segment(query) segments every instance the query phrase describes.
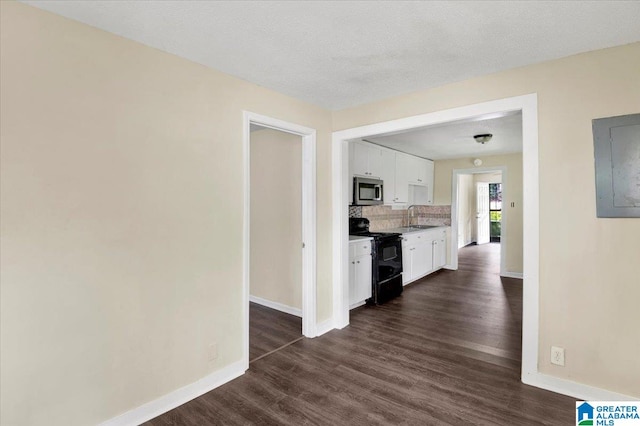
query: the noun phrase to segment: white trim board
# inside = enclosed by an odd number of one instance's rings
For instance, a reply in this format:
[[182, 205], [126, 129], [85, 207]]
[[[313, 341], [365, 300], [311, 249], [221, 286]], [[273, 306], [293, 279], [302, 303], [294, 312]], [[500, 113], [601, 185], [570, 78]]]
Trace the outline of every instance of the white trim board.
[[523, 379], [523, 383], [550, 391], [567, 395], [580, 400], [589, 401], [637, 401], [638, 399], [631, 396], [617, 393], [603, 389], [563, 379], [540, 373], [535, 373]]
[[302, 317], [302, 310], [300, 309], [283, 304], [265, 299], [256, 296], [250, 295], [249, 297], [249, 301], [265, 307], [269, 308], [292, 315], [299, 317]]
[[329, 319], [323, 321], [317, 324], [316, 329], [316, 337], [320, 336], [334, 329], [334, 323], [333, 318], [329, 318]]
[[250, 279], [250, 137], [252, 124], [276, 130], [301, 136], [302, 140], [302, 278], [302, 334], [306, 337], [316, 337], [317, 333], [316, 314], [316, 213], [316, 130], [274, 118], [250, 112], [244, 110], [243, 115], [243, 197], [244, 201], [243, 216], [243, 295], [242, 299], [243, 321], [243, 354], [242, 358], [246, 371], [249, 367], [249, 301]]
[[244, 374], [245, 370], [243, 361], [240, 360], [221, 369], [195, 382], [133, 409], [118, 416], [101, 423], [100, 426], [122, 426], [139, 425], [173, 409], [210, 391]]
[[[458, 239], [458, 220], [459, 216], [458, 207], [459, 202], [458, 197], [458, 178], [460, 175], [475, 174], [480, 174], [496, 172], [501, 173], [503, 199], [506, 199], [508, 192], [506, 183], [508, 171], [506, 166], [496, 166], [492, 167], [482, 167], [463, 169], [452, 169], [452, 175], [451, 212], [452, 216], [451, 221], [450, 250], [450, 262], [452, 269], [458, 270], [458, 254], [459, 248], [457, 247]], [[507, 209], [502, 209], [502, 219], [500, 249], [500, 276], [506, 276], [506, 271], [507, 235], [507, 226], [509, 215]]]
[[502, 277], [518, 279], [523, 279], [523, 274], [518, 272], [511, 272], [507, 271], [505, 272], [501, 272], [500, 275]]
[[538, 375], [539, 311], [539, 200], [537, 93], [469, 105], [380, 123], [378, 123], [334, 132], [332, 138], [333, 265], [333, 313], [335, 328], [342, 328], [349, 324], [348, 283], [348, 223], [347, 218], [348, 196], [348, 140], [371, 137], [375, 135], [402, 131], [495, 113], [522, 111], [523, 137], [523, 234], [523, 319], [522, 382], [529, 383], [534, 375]]

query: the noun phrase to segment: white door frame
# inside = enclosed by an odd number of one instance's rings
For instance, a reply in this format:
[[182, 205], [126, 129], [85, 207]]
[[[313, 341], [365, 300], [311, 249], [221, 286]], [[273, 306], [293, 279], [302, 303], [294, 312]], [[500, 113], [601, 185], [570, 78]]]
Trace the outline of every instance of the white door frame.
[[250, 284], [250, 126], [253, 124], [284, 132], [301, 136], [302, 140], [302, 239], [303, 243], [302, 266], [302, 334], [307, 337], [313, 337], [317, 336], [316, 317], [316, 130], [269, 117], [250, 112], [243, 111], [243, 183], [244, 195], [243, 224], [243, 359], [245, 370], [249, 368], [249, 306]]
[[541, 386], [538, 379], [539, 299], [539, 203], [537, 94], [534, 93], [445, 110], [333, 132], [332, 142], [333, 250], [333, 319], [335, 328], [342, 328], [349, 324], [348, 283], [348, 178], [348, 141], [357, 138], [364, 138], [379, 134], [416, 128], [489, 114], [522, 111], [523, 130], [523, 309], [522, 382]]
[[[464, 169], [454, 169], [452, 172], [452, 190], [451, 201], [452, 199], [451, 214], [450, 259], [449, 265], [446, 266], [449, 269], [458, 270], [458, 252], [457, 239], [459, 212], [458, 208], [459, 204], [458, 195], [458, 178], [460, 175], [494, 173], [501, 173], [503, 200], [507, 198], [507, 189], [506, 185], [507, 179], [507, 166], [496, 166], [492, 167], [480, 167]], [[506, 271], [506, 256], [507, 250], [506, 225], [508, 221], [508, 214], [507, 209], [502, 208], [502, 218], [500, 248], [500, 276], [514, 277], [515, 274]]]

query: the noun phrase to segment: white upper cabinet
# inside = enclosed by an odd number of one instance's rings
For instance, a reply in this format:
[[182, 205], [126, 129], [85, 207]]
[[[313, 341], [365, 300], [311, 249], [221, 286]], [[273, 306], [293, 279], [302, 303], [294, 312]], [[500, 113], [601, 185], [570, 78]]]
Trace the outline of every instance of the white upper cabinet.
[[411, 160], [411, 156], [396, 151], [395, 162], [396, 169], [395, 172], [395, 195], [394, 202], [400, 204], [405, 204], [408, 202], [409, 188], [409, 171]]
[[383, 149], [382, 154], [382, 173], [381, 178], [384, 182], [383, 191], [383, 200], [385, 205], [391, 205], [395, 203], [396, 196], [395, 195], [396, 168], [395, 161], [396, 152], [388, 149]]
[[[357, 176], [378, 178], [384, 181], [383, 196], [384, 205], [429, 204], [433, 204], [434, 163], [430, 160], [425, 159], [368, 143], [359, 141], [350, 143], [350, 177]], [[418, 187], [419, 191], [414, 191], [410, 189]], [[350, 193], [352, 190], [352, 185], [350, 185]], [[414, 198], [414, 193], [419, 195]]]
[[383, 161], [382, 156], [383, 148], [379, 146], [375, 145], [369, 145], [369, 166], [370, 176], [381, 178], [383, 171]]
[[409, 163], [409, 183], [417, 185], [426, 185], [426, 176], [427, 172], [426, 167], [426, 160], [416, 157], [411, 156]]
[[382, 148], [376, 145], [360, 142], [355, 142], [351, 143], [352, 149], [350, 157], [351, 169], [351, 173], [352, 175], [376, 178], [380, 178], [383, 170]]
[[403, 163], [406, 168], [407, 180], [409, 184], [426, 186], [427, 182], [428, 164], [431, 161], [425, 159], [405, 154], [401, 154], [404, 159]]
[[431, 160], [423, 160], [426, 161], [426, 184], [428, 195], [428, 199], [426, 203], [430, 205], [433, 204], [434, 182], [434, 162]]

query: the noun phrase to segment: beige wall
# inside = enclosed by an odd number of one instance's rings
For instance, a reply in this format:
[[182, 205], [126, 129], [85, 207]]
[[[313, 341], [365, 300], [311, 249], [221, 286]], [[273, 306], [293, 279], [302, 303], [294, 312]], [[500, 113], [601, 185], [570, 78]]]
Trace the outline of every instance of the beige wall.
[[[482, 168], [502, 166], [507, 167], [505, 181], [503, 185], [504, 190], [503, 199], [503, 212], [508, 216], [506, 220], [506, 239], [505, 268], [507, 272], [522, 273], [523, 267], [523, 261], [522, 216], [523, 212], [522, 205], [522, 154], [509, 154], [493, 156], [479, 157], [483, 160]], [[452, 174], [454, 169], [466, 169], [473, 168], [473, 158], [460, 158], [449, 160], [440, 160], [435, 162], [434, 175], [434, 203], [439, 204], [451, 204]], [[473, 208], [475, 211], [475, 183], [472, 177], [473, 195]], [[472, 222], [472, 233], [475, 233], [475, 226]], [[513, 201], [515, 207], [510, 207]]]
[[[640, 320], [639, 300], [640, 252], [640, 219], [597, 219], [595, 211], [594, 159], [591, 119], [640, 112], [640, 43], [588, 53], [499, 73], [393, 98], [334, 113], [334, 129], [338, 130], [487, 101], [531, 93], [538, 93], [540, 212], [540, 321], [539, 369], [544, 373], [630, 395], [640, 398], [640, 368], [636, 354], [640, 353], [640, 340], [636, 336]], [[553, 366], [549, 363], [550, 345], [566, 348], [566, 367]], [[450, 190], [436, 192], [434, 203], [449, 203]], [[436, 186], [440, 176], [436, 162]]]
[[475, 209], [475, 191], [473, 175], [458, 175], [458, 227], [457, 234], [458, 248], [462, 247], [471, 243], [476, 240], [474, 233]]
[[302, 137], [270, 129], [263, 129], [251, 133], [251, 174], [250, 273], [250, 294], [274, 302], [298, 309], [302, 309], [302, 192]]
[[475, 182], [500, 183], [502, 182], [502, 177], [500, 172], [496, 173], [483, 173], [475, 174], [473, 175], [474, 181]]
[[[1, 219], [1, 425], [94, 425], [193, 382], [242, 358], [242, 110], [247, 110], [317, 129], [318, 320], [331, 316], [331, 274], [330, 113], [318, 108], [171, 55], [19, 3], [1, 1]], [[218, 342], [218, 359], [208, 362], [208, 344]]]

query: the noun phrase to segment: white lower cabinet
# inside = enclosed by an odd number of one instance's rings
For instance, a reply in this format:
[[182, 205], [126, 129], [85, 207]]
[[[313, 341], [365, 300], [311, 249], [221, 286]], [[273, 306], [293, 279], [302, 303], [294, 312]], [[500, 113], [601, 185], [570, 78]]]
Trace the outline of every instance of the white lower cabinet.
[[362, 305], [364, 301], [372, 296], [372, 268], [371, 245], [371, 241], [354, 241], [349, 244], [349, 304], [350, 308]]
[[403, 243], [402, 247], [403, 261], [403, 286], [441, 268], [446, 264], [446, 230], [441, 228], [430, 230], [403, 234]]
[[411, 262], [412, 278], [417, 278], [427, 274], [433, 270], [432, 257], [432, 243], [429, 241], [424, 241], [416, 245], [412, 251]]
[[443, 232], [444, 236], [443, 234], [441, 237], [432, 241], [433, 247], [432, 255], [433, 261], [433, 269], [439, 269], [446, 265], [446, 233]]

